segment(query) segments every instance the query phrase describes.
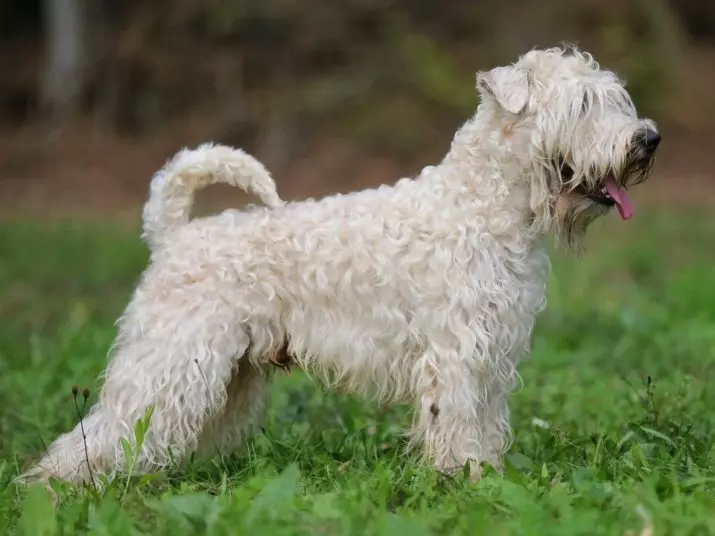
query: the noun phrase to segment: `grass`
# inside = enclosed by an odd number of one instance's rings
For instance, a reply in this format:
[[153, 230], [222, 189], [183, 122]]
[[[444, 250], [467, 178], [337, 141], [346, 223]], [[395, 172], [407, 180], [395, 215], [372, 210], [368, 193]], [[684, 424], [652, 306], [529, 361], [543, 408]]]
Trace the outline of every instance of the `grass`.
[[591, 230], [588, 255], [580, 260], [556, 253], [548, 309], [539, 319], [532, 358], [521, 367], [524, 385], [512, 398], [515, 439], [503, 476], [489, 471], [478, 485], [470, 485], [461, 475], [447, 479], [403, 456], [400, 430], [410, 422], [407, 408], [387, 408], [323, 391], [300, 373], [279, 377], [274, 385], [272, 410], [264, 431], [235, 456], [191, 463], [186, 470], [114, 482], [102, 497], [92, 490], [62, 490], [56, 512], [42, 489], [17, 487], [10, 481], [57, 435], [77, 423], [70, 386], [90, 387], [90, 404], [98, 391], [97, 377], [114, 334], [113, 325], [147, 259], [136, 230], [105, 224], [6, 222], [0, 226], [0, 531], [5, 535], [96, 534], [112, 535], [369, 534], [605, 535], [642, 534], [715, 535], [715, 388], [712, 381], [715, 369], [715, 217], [704, 212], [645, 210], [626, 224], [611, 216]]

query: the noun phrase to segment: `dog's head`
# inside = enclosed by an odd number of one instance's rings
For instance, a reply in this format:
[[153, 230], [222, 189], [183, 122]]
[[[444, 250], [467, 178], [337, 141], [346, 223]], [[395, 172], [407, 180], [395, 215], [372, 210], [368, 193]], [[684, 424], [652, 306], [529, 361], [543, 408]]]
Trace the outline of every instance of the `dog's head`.
[[572, 47], [530, 51], [513, 64], [477, 74], [477, 85], [488, 120], [502, 133], [502, 143], [512, 158], [516, 158], [524, 176], [531, 182], [531, 207], [536, 224], [545, 230], [549, 229], [570, 246], [577, 247], [588, 225], [595, 219], [615, 206], [623, 219], [629, 219], [634, 212], [626, 189], [648, 178], [660, 139], [658, 129], [652, 120], [639, 118], [634, 105], [622, 82], [613, 72], [600, 68], [592, 56]]

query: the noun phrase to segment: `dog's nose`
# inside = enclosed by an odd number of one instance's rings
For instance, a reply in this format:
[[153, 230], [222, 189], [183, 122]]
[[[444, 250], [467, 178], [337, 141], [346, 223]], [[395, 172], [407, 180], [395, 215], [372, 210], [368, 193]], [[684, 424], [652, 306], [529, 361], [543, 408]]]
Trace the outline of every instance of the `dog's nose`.
[[651, 128], [646, 128], [642, 139], [642, 143], [645, 150], [650, 154], [654, 153], [661, 141], [661, 137], [658, 131]]

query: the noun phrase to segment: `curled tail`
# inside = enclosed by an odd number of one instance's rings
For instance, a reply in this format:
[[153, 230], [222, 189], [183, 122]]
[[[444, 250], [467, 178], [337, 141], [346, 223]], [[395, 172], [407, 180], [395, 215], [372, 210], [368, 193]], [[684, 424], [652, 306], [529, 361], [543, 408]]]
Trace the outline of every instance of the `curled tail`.
[[149, 198], [143, 209], [143, 230], [142, 237], [152, 249], [162, 244], [167, 235], [188, 222], [195, 191], [211, 184], [224, 183], [239, 187], [247, 193], [257, 195], [267, 207], [277, 207], [284, 204], [277, 193], [275, 184], [270, 174], [260, 162], [242, 150], [220, 145], [204, 144], [195, 149], [184, 149], [171, 158], [154, 176], [151, 183]]

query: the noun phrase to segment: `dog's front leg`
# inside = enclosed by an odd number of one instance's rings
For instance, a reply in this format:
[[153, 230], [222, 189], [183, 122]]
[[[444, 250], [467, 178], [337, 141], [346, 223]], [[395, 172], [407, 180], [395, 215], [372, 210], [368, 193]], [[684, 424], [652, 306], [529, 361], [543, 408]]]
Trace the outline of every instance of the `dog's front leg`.
[[481, 477], [480, 462], [497, 463], [494, 456], [495, 448], [489, 444], [494, 441], [491, 433], [487, 386], [484, 381], [484, 373], [470, 355], [461, 355], [457, 351], [432, 349], [423, 356], [420, 365], [420, 380], [421, 386], [418, 390], [417, 411], [412, 432], [413, 440], [421, 439], [425, 455], [439, 471], [450, 474], [460, 470], [469, 461], [471, 478], [475, 481]]

